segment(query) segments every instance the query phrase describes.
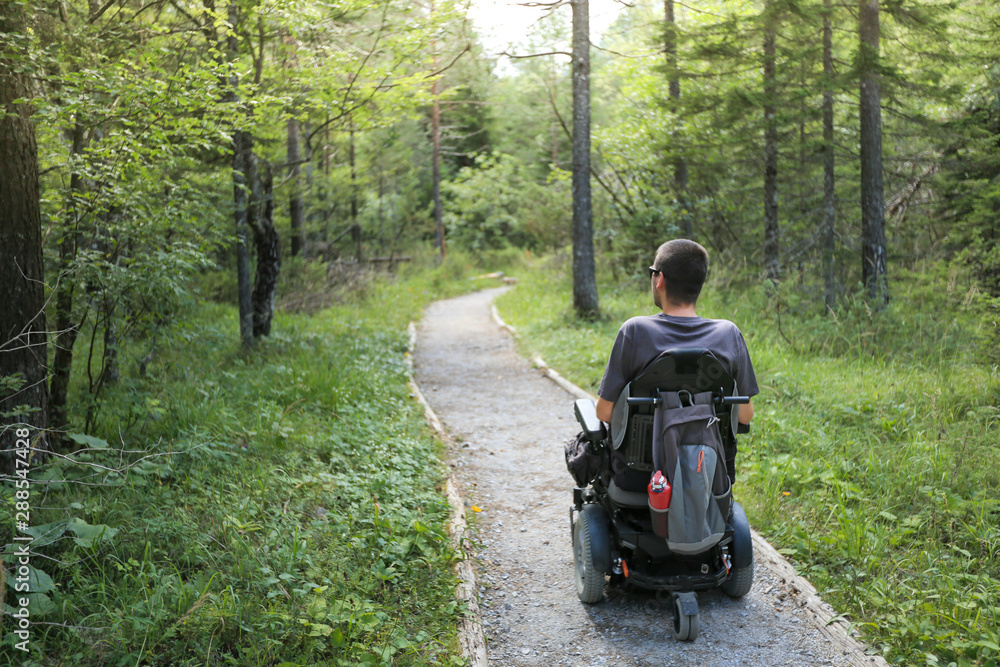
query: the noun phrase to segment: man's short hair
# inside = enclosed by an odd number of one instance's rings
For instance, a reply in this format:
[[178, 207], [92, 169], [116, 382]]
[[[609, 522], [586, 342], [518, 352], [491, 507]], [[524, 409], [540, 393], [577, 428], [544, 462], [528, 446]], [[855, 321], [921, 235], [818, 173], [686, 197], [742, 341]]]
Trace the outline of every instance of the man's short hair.
[[675, 239], [661, 245], [657, 251], [652, 268], [657, 270], [664, 276], [668, 301], [677, 304], [696, 304], [707, 275], [708, 265], [708, 254], [705, 248], [696, 242], [685, 239]]

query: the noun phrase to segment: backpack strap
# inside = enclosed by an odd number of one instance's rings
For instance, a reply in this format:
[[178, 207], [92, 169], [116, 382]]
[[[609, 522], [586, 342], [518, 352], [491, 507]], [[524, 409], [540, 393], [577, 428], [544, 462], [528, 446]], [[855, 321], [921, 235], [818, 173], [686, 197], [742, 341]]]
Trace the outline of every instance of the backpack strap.
[[696, 405], [713, 405], [714, 401], [713, 393], [711, 391], [695, 393], [686, 390], [668, 391], [658, 390], [658, 396], [663, 402], [663, 408], [668, 409], [674, 409]]

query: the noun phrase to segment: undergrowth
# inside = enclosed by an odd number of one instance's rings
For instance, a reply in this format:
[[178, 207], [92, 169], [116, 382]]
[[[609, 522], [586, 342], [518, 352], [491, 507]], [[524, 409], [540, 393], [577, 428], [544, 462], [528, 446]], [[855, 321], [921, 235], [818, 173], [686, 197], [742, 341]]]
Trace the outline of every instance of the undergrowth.
[[[406, 326], [431, 299], [470, 289], [464, 275], [477, 268], [458, 260], [430, 270], [413, 266], [401, 280], [386, 272], [367, 282], [364, 294], [309, 317], [278, 312], [270, 335], [249, 352], [240, 350], [233, 307], [192, 302], [178, 322], [160, 331], [155, 355], [140, 374], [133, 363], [149, 348], [146, 342], [121, 349], [123, 376], [92, 411], [94, 430], [74, 436], [76, 451], [34, 468], [31, 489], [32, 576], [30, 653], [18, 651], [10, 620], [3, 625], [0, 663], [32, 665], [254, 665], [465, 664], [457, 648], [453, 564], [458, 555], [449, 545], [446, 529], [449, 508], [440, 488], [445, 474], [439, 442], [430, 434], [408, 389]], [[15, 495], [6, 491], [0, 541], [8, 574], [16, 568], [11, 530]], [[78, 385], [73, 423], [82, 423], [87, 404]], [[7, 577], [7, 611], [13, 611], [13, 578]]]
[[[941, 265], [929, 265], [918, 272], [895, 271], [891, 306], [875, 314], [862, 301], [845, 297], [834, 315], [821, 313], [822, 300], [810, 296], [808, 285], [784, 284], [773, 294], [728, 276], [707, 285], [698, 306], [700, 315], [734, 320], [746, 336], [761, 389], [750, 436], [741, 438], [737, 493], [754, 526], [785, 553], [839, 611], [846, 614], [891, 663], [911, 665], [996, 665], [1000, 660], [1000, 525], [1000, 374], [980, 345], [980, 316], [972, 306], [974, 291]], [[558, 262], [540, 265], [498, 303], [504, 318], [518, 329], [522, 346], [592, 392], [598, 387], [617, 328], [629, 316], [655, 313], [645, 273], [621, 285], [602, 284], [600, 320], [582, 323], [572, 316], [569, 278]]]

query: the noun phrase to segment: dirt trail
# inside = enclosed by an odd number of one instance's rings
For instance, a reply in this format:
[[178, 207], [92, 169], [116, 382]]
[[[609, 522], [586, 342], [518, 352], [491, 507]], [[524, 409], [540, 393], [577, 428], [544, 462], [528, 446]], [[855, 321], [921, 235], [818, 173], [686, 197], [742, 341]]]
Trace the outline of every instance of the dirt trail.
[[711, 666], [836, 665], [869, 663], [858, 646], [849, 656], [840, 642], [831, 641], [804, 610], [801, 596], [780, 572], [759, 561], [752, 593], [737, 602], [717, 592], [700, 593], [701, 633], [693, 643], [681, 643], [673, 638], [669, 603], [650, 593], [613, 591], [595, 606], [581, 603], [575, 595], [569, 517], [572, 481], [563, 459], [563, 443], [578, 431], [572, 412], [572, 398], [516, 353], [510, 337], [490, 317], [490, 303], [503, 287], [431, 304], [420, 324], [414, 358], [416, 382], [457, 444], [451, 460], [467, 505], [483, 509], [475, 514], [480, 597], [490, 665], [699, 665]]

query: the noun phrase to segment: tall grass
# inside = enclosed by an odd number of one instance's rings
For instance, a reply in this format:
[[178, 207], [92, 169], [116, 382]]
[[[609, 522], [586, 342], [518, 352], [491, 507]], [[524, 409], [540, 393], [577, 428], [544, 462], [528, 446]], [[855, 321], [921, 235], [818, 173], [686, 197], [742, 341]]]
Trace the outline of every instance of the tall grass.
[[[967, 290], [941, 266], [931, 265], [923, 273], [896, 272], [893, 301], [887, 311], [873, 314], [862, 302], [846, 298], [834, 316], [823, 315], [806, 285], [783, 285], [775, 295], [738, 280], [708, 285], [699, 303], [700, 315], [734, 320], [746, 335], [761, 389], [751, 436], [741, 439], [737, 493], [754, 525], [784, 552], [838, 610], [847, 614], [890, 661], [902, 664], [996, 665], [1000, 660], [1000, 469], [1000, 373], [978, 349], [977, 314], [968, 308]], [[599, 322], [581, 323], [572, 316], [568, 277], [558, 261], [523, 275], [520, 287], [499, 300], [502, 316], [520, 331], [522, 344], [581, 385], [596, 391], [618, 326], [627, 317], [655, 312], [644, 273], [623, 284], [601, 286], [603, 317]]]
[[[413, 267], [402, 280], [385, 273], [368, 282], [364, 292], [312, 316], [278, 313], [270, 335], [249, 352], [240, 350], [234, 308], [210, 303], [191, 304], [174, 325], [161, 332], [156, 354], [141, 376], [133, 362], [148, 350], [147, 341], [121, 350], [123, 377], [100, 401], [91, 434], [75, 436], [88, 448], [34, 470], [31, 519], [37, 539], [32, 563], [40, 583], [30, 601], [33, 624], [29, 654], [17, 650], [9, 621], [1, 628], [0, 663], [32, 665], [255, 665], [460, 664], [451, 548], [445, 531], [449, 508], [439, 489], [445, 474], [439, 442], [431, 436], [407, 388], [406, 326], [433, 297], [469, 289], [466, 263], [452, 261], [436, 268]], [[11, 521], [4, 521], [0, 531], [8, 572], [12, 566]], [[78, 398], [74, 420], [81, 424], [87, 405]], [[13, 516], [13, 493], [5, 493], [4, 512]]]

